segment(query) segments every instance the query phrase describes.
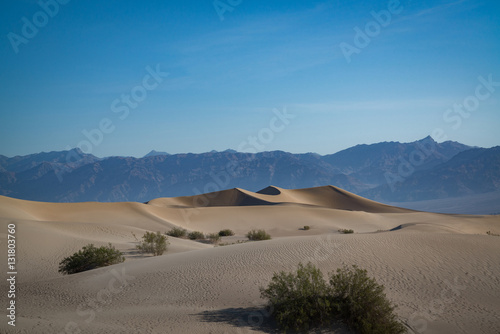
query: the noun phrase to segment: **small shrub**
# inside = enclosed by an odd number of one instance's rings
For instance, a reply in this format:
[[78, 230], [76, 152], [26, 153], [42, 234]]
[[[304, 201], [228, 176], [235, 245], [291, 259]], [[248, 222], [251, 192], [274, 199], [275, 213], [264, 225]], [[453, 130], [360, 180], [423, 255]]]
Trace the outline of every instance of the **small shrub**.
[[276, 320], [281, 328], [285, 330], [291, 329], [297, 331], [308, 330], [316, 325], [325, 325], [329, 322], [329, 318], [332, 313], [333, 307], [327, 293], [327, 285], [320, 270], [310, 263], [305, 266], [300, 263], [296, 273], [287, 273], [283, 272], [275, 273], [270, 283], [267, 288], [260, 288], [262, 298], [268, 299], [268, 308], [271, 314]]
[[354, 230], [350, 229], [339, 229], [338, 231], [345, 234], [350, 234], [354, 233]]
[[307, 226], [307, 225], [303, 227], [303, 230], [310, 230], [310, 226]]
[[147, 232], [143, 235], [142, 240], [140, 244], [135, 247], [143, 253], [151, 253], [155, 256], [162, 255], [167, 249], [168, 244], [167, 236], [163, 235], [159, 231], [155, 233], [153, 232]]
[[210, 242], [215, 244], [219, 242], [221, 238], [219, 234], [217, 233], [212, 233], [207, 236], [210, 241]]
[[351, 328], [362, 334], [398, 334], [405, 333], [406, 329], [397, 319], [393, 306], [384, 293], [384, 287], [376, 283], [375, 279], [367, 277], [367, 271], [360, 269], [356, 266], [349, 267], [345, 266], [330, 274], [329, 285], [324, 279], [321, 271], [310, 263], [305, 266], [299, 263], [296, 273], [275, 273], [267, 288], [260, 288], [261, 297], [268, 300], [268, 309], [283, 330], [291, 329], [299, 331], [308, 330], [314, 327], [324, 326], [336, 321], [341, 320]]
[[205, 237], [203, 233], [199, 231], [193, 231], [188, 234], [188, 238], [191, 240], [197, 240], [204, 239]]
[[486, 234], [492, 236], [500, 236], [500, 234], [492, 233], [491, 231], [487, 231]]
[[249, 240], [254, 241], [267, 240], [271, 239], [271, 236], [264, 230], [252, 230], [247, 233], [246, 236]]
[[172, 228], [169, 232], [166, 233], [167, 235], [172, 237], [181, 238], [186, 237], [187, 233], [187, 230], [181, 228], [175, 227], [176, 228]]
[[224, 230], [219, 231], [218, 235], [222, 237], [229, 236], [234, 236], [235, 234], [232, 230], [228, 229], [224, 229]]
[[247, 240], [243, 240], [245, 241], [239, 240], [235, 242], [233, 242], [219, 243], [218, 246], [225, 246], [239, 244], [250, 242]]
[[367, 271], [359, 268], [353, 264], [352, 268], [345, 266], [330, 274], [330, 286], [331, 290], [330, 294], [337, 304], [341, 319], [350, 327], [358, 330], [361, 334], [378, 333], [392, 333], [397, 334], [406, 332], [406, 328], [398, 321], [394, 311], [396, 307], [387, 299], [384, 290], [384, 286], [379, 284], [372, 278], [368, 277]]
[[59, 272], [63, 274], [73, 274], [97, 268], [111, 265], [123, 262], [125, 259], [122, 253], [114, 248], [111, 243], [107, 246], [102, 246], [98, 248], [91, 244], [85, 246], [79, 251], [73, 254], [73, 255], [62, 260], [59, 265]]

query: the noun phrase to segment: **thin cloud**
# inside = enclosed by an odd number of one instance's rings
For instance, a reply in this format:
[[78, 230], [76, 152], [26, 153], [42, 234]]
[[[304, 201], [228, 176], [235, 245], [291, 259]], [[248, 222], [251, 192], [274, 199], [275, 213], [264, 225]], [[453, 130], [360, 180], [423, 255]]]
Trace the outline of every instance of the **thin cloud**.
[[[423, 9], [415, 13], [404, 15], [396, 19], [394, 22], [400, 22], [410, 20], [414, 20], [420, 18], [431, 16], [437, 13], [455, 6], [468, 2], [470, 3], [469, 0], [458, 0], [458, 1], [442, 4], [437, 5], [433, 7]], [[469, 8], [464, 8], [463, 11], [471, 9]], [[407, 6], [406, 5], [405, 9], [409, 7]]]
[[434, 13], [460, 4], [465, 2], [469, 0], [458, 0], [458, 1], [435, 6], [427, 9], [425, 9], [413, 15], [416, 16], [416, 17]]

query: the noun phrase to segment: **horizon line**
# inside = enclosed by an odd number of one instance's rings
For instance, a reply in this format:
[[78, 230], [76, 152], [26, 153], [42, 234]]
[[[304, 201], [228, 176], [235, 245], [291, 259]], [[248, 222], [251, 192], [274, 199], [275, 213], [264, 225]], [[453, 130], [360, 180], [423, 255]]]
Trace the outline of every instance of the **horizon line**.
[[[32, 155], [40, 154], [61, 153], [75, 151], [80, 155], [91, 155], [97, 158], [102, 159], [113, 157], [132, 158], [140, 159], [146, 157], [152, 153], [159, 153], [158, 156], [166, 155], [168, 156], [194, 154], [223, 153], [228, 152], [242, 154], [256, 154], [274, 152], [281, 152], [293, 154], [312, 154], [322, 156], [332, 155], [355, 147], [365, 145], [367, 146], [388, 143], [410, 144], [427, 140], [430, 138], [434, 143], [441, 144], [447, 142], [457, 143], [475, 148], [489, 148], [487, 147], [473, 146], [456, 141], [450, 140], [437, 141], [430, 135], [429, 135], [421, 139], [406, 142], [402, 142], [395, 140], [389, 140], [370, 143], [362, 143], [353, 145], [335, 152], [323, 154], [311, 151], [305, 152], [293, 152], [279, 149], [250, 152], [238, 151], [234, 149], [230, 148], [223, 150], [215, 150], [199, 152], [179, 152], [171, 153], [154, 149], [151, 150], [145, 154], [140, 156], [126, 155], [114, 155], [98, 156], [91, 153], [83, 152], [79, 147], [75, 147], [64, 150], [58, 150], [44, 151], [25, 154], [24, 155], [18, 154], [13, 156], [9, 156], [1, 154], [0, 155], [9, 159], [20, 157], [24, 157]], [[489, 147], [492, 148], [500, 145], [500, 144]]]

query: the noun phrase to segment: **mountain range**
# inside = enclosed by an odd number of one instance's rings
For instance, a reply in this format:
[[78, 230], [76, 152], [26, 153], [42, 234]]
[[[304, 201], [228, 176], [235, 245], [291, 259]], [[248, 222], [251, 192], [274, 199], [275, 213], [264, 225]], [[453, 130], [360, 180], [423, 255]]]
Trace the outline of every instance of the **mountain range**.
[[154, 198], [195, 195], [233, 188], [244, 188], [254, 192], [271, 185], [291, 189], [333, 185], [365, 197], [382, 202], [403, 202], [449, 198], [494, 192], [500, 189], [500, 147], [478, 148], [450, 141], [438, 143], [429, 137], [411, 143], [385, 142], [368, 145], [358, 145], [330, 155], [321, 155], [314, 153], [296, 154], [280, 151], [275, 151], [252, 154], [230, 150], [197, 154], [171, 154], [153, 151], [141, 158], [125, 157], [111, 157], [99, 158], [77, 149], [12, 157], [0, 156], [0, 195], [23, 199], [51, 202], [72, 202], [95, 201], [105, 202], [128, 201], [146, 202]]

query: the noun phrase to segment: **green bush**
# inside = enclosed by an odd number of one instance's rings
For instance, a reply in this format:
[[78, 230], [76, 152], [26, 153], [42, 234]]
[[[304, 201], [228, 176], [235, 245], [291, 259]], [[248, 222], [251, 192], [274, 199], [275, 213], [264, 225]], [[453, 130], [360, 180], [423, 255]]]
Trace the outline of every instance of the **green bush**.
[[329, 282], [331, 290], [330, 293], [338, 305], [338, 310], [342, 319], [348, 326], [358, 330], [361, 334], [376, 333], [405, 333], [406, 329], [398, 320], [394, 311], [396, 307], [387, 298], [384, 292], [384, 286], [379, 284], [372, 278], [368, 277], [367, 271], [359, 268], [353, 264], [352, 269], [346, 266], [338, 269], [336, 273], [331, 273]]
[[264, 230], [252, 230], [247, 233], [246, 236], [249, 240], [254, 241], [267, 240], [271, 239], [271, 236]]
[[169, 243], [166, 236], [162, 234], [159, 231], [155, 233], [153, 232], [147, 232], [143, 235], [142, 240], [140, 244], [135, 247], [143, 253], [151, 253], [155, 256], [162, 255], [167, 249]]
[[203, 233], [199, 231], [193, 231], [188, 234], [188, 238], [191, 240], [197, 240], [204, 239], [205, 237]]
[[172, 228], [169, 232], [166, 233], [167, 235], [172, 237], [181, 238], [186, 237], [187, 233], [187, 230], [180, 228], [174, 227], [176, 228]]
[[212, 233], [207, 236], [210, 241], [215, 244], [219, 242], [221, 239], [220, 235], [217, 233]]
[[345, 234], [350, 234], [354, 233], [354, 230], [350, 229], [339, 229], [338, 231]]
[[310, 230], [310, 226], [307, 226], [307, 225], [303, 227], [303, 230]]
[[97, 268], [111, 265], [123, 262], [125, 259], [122, 253], [114, 248], [111, 243], [107, 246], [102, 246], [98, 248], [91, 244], [85, 246], [79, 251], [73, 254], [73, 255], [62, 260], [59, 265], [59, 272], [63, 274], [73, 274]]
[[305, 266], [300, 263], [296, 273], [276, 272], [267, 288], [261, 288], [261, 296], [268, 300], [268, 309], [283, 330], [290, 329], [300, 331], [324, 326], [336, 321], [341, 320], [351, 328], [362, 334], [398, 334], [406, 332], [406, 328], [398, 321], [394, 311], [395, 307], [386, 297], [383, 286], [378, 284], [374, 279], [367, 276], [367, 271], [360, 269], [356, 266], [349, 267], [345, 266], [330, 274], [329, 284], [326, 283], [320, 270], [310, 263]]
[[228, 229], [224, 229], [224, 230], [219, 231], [218, 235], [222, 237], [229, 236], [234, 236], [235, 234], [232, 230]]
[[296, 273], [287, 273], [283, 272], [275, 273], [270, 283], [267, 288], [260, 288], [262, 298], [268, 299], [268, 307], [270, 312], [282, 329], [286, 330], [290, 329], [299, 331], [303, 330], [307, 330], [316, 325], [326, 325], [330, 320], [333, 305], [327, 293], [327, 285], [320, 270], [310, 263], [304, 266], [300, 263]]

